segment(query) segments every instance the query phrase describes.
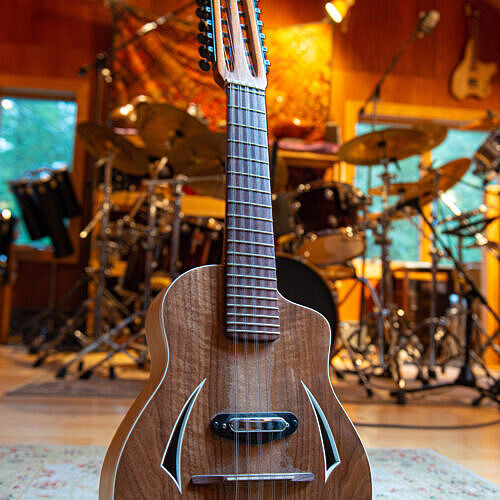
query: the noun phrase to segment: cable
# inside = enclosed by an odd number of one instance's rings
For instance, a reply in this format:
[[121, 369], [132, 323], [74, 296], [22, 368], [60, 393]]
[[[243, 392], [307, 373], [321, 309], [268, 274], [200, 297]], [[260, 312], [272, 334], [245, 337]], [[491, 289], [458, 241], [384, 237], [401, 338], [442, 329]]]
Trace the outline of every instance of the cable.
[[484, 423], [464, 425], [450, 426], [437, 426], [429, 425], [431, 426], [409, 425], [403, 424], [381, 423], [353, 422], [355, 426], [360, 427], [383, 428], [413, 429], [416, 430], [465, 430], [476, 429], [490, 426], [494, 426], [500, 424], [500, 419]]

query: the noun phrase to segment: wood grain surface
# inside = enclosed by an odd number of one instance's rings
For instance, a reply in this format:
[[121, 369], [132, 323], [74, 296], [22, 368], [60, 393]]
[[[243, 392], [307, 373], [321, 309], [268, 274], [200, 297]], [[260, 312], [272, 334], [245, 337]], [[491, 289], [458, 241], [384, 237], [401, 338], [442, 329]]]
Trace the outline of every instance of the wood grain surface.
[[[371, 498], [371, 479], [368, 461], [360, 439], [333, 393], [328, 378], [329, 332], [327, 322], [317, 312], [291, 303], [280, 297], [281, 336], [278, 340], [268, 343], [235, 343], [223, 335], [223, 302], [224, 269], [221, 265], [193, 269], [181, 276], [170, 288], [155, 299], [147, 315], [147, 332], [152, 360], [150, 380], [123, 420], [110, 445], [101, 474], [100, 499], [167, 499], [180, 497], [177, 487], [161, 466], [162, 458], [174, 424], [187, 399], [206, 377], [205, 383], [193, 407], [185, 432], [181, 456], [182, 497], [195, 499], [266, 498], [366, 500]], [[287, 438], [257, 447], [240, 444], [236, 461], [234, 443], [214, 435], [208, 426], [215, 413], [233, 411], [292, 411], [299, 419], [299, 429]], [[196, 486], [191, 483], [191, 476], [200, 474], [292, 472], [314, 472], [315, 480], [309, 483], [279, 483], [249, 486], [239, 483], [237, 493], [235, 486]], [[341, 461], [325, 484], [324, 461], [319, 431], [311, 405], [300, 381], [306, 384], [322, 408], [331, 426]], [[238, 361], [235, 365], [235, 347]]]

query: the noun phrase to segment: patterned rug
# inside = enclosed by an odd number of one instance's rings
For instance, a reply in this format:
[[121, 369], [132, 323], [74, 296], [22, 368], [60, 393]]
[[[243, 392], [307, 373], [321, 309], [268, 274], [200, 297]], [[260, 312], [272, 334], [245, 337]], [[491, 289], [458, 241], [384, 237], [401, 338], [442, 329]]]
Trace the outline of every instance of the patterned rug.
[[[66, 446], [0, 446], [0, 500], [48, 500], [96, 500], [97, 496], [99, 472], [105, 451], [104, 447]], [[378, 448], [369, 450], [374, 485], [373, 499], [412, 500], [459, 500], [463, 499], [500, 500], [500, 488], [470, 472], [435, 452], [428, 449], [393, 449]]]

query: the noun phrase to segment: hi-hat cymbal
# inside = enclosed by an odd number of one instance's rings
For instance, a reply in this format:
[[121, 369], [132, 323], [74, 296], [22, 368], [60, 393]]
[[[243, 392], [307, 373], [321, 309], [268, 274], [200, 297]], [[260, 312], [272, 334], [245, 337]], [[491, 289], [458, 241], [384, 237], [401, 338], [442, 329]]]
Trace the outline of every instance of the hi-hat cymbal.
[[196, 118], [190, 115], [185, 111], [165, 103], [138, 103], [135, 108], [136, 119], [135, 125], [144, 141], [146, 145], [146, 151], [148, 155], [159, 158], [166, 155], [174, 148], [177, 142], [189, 138], [207, 131], [206, 126]]
[[[467, 158], [462, 158], [450, 162], [426, 174], [419, 180], [413, 183], [406, 183], [394, 184], [390, 186], [390, 195], [400, 195], [399, 205], [412, 200], [417, 200], [421, 208], [431, 202], [434, 198], [435, 193], [445, 192], [454, 186], [465, 174], [470, 166], [471, 160]], [[399, 210], [394, 212], [394, 206], [388, 209], [392, 214], [391, 219], [396, 220], [414, 214], [414, 210], [410, 212]], [[374, 220], [381, 217], [382, 213], [374, 213], [369, 215], [369, 219]], [[370, 194], [379, 195], [378, 190], [382, 187], [378, 187], [370, 190]], [[377, 192], [373, 192], [376, 188]]]
[[109, 128], [105, 126], [90, 122], [79, 123], [76, 130], [83, 141], [87, 149], [97, 158], [105, 158], [111, 153], [116, 154], [113, 163], [113, 167], [127, 174], [140, 176], [148, 174], [148, 159], [144, 151], [136, 147], [130, 142], [122, 136], [115, 133]]
[[401, 160], [410, 156], [422, 154], [429, 149], [429, 139], [427, 133], [420, 130], [405, 128], [388, 128], [382, 130], [371, 132], [357, 137], [343, 144], [338, 153], [339, 159], [355, 165], [363, 165], [368, 166], [380, 164], [382, 160]]
[[460, 130], [467, 130], [471, 131], [480, 130], [491, 130], [496, 129], [500, 127], [500, 115], [496, 115], [489, 113], [483, 117], [466, 123], [460, 127]]

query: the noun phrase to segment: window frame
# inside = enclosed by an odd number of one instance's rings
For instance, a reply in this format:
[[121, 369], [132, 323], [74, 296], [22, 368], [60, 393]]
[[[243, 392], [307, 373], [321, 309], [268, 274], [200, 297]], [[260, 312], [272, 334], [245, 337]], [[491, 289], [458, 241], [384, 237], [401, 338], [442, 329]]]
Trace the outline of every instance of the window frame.
[[[86, 79], [76, 78], [72, 79], [66, 78], [34, 77], [29, 76], [0, 74], [0, 99], [11, 97], [56, 100], [66, 100], [75, 102], [77, 106], [76, 124], [89, 119], [90, 105], [90, 82]], [[18, 261], [40, 262], [47, 263], [56, 262], [66, 264], [77, 264], [80, 260], [82, 248], [80, 241], [79, 234], [82, 224], [82, 216], [70, 219], [69, 230], [69, 235], [75, 250], [73, 254], [67, 257], [56, 259], [52, 251], [48, 249], [38, 249], [29, 245], [13, 244], [14, 257]], [[86, 154], [82, 144], [75, 132], [75, 141], [71, 177], [78, 200], [83, 206], [85, 191], [85, 176]]]

